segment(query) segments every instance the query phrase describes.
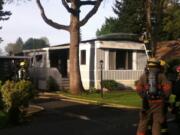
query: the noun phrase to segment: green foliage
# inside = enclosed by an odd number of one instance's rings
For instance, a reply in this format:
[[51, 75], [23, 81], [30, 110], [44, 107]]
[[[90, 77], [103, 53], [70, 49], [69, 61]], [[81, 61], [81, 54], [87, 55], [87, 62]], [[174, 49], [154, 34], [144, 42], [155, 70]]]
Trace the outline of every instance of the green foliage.
[[8, 123], [9, 118], [8, 120], [8, 114], [2, 111], [0, 111], [0, 128], [5, 127]]
[[16, 42], [17, 43], [9, 43], [5, 48], [6, 52], [10, 55], [14, 54], [14, 55], [22, 52], [23, 42], [23, 40], [19, 37]]
[[4, 20], [2, 21], [7, 20], [8, 20], [10, 15], [11, 15], [11, 12], [7, 11], [3, 11], [4, 0], [1, 0], [0, 3], [0, 21]]
[[180, 38], [180, 30], [179, 32], [180, 26], [180, 5], [176, 5], [166, 10], [166, 13], [163, 20], [163, 26], [164, 24], [163, 30], [165, 34], [167, 40], [168, 39], [176, 39]]
[[55, 79], [51, 76], [50, 76], [47, 81], [47, 87], [49, 91], [58, 91], [59, 89], [59, 87]]
[[176, 73], [176, 69], [175, 69], [179, 64], [180, 66], [180, 58], [172, 58], [168, 60], [167, 61], [168, 66], [167, 71], [169, 73]]
[[8, 43], [6, 47], [5, 48], [6, 52], [10, 55], [17, 54], [22, 52], [22, 50], [31, 49], [36, 49], [46, 47], [50, 46], [49, 45], [49, 40], [45, 37], [39, 38], [41, 39], [36, 39], [30, 38], [24, 43], [22, 39], [19, 37], [16, 41], [15, 43]]
[[34, 93], [32, 85], [30, 81], [20, 80], [22, 81], [20, 81], [16, 83], [13, 81], [6, 81], [4, 85], [3, 85], [1, 89], [2, 99], [4, 103], [4, 109], [7, 113], [8, 112], [10, 119], [13, 122], [18, 122], [22, 117], [22, 113], [20, 109], [28, 105], [29, 101], [34, 97]]
[[[144, 0], [140, 0], [136, 1], [132, 0], [116, 0], [114, 5], [113, 10], [117, 17], [115, 18], [109, 17], [111, 18], [106, 18], [105, 22], [102, 26], [100, 30], [99, 28], [96, 33], [97, 36], [103, 35], [111, 33], [129, 33], [140, 34], [145, 31], [146, 25], [146, 19], [145, 2]], [[179, 32], [180, 26], [180, 5], [177, 1], [173, 1], [159, 0], [161, 1], [156, 1], [156, 6], [153, 7], [153, 11], [157, 10], [156, 11], [157, 25], [156, 29], [156, 33], [154, 33], [158, 41], [165, 40], [171, 40], [180, 38], [180, 30]]]
[[119, 89], [119, 85], [116, 81], [112, 80], [104, 80], [103, 79], [102, 84], [103, 87], [108, 89], [109, 90], [118, 90]]
[[118, 24], [119, 26], [118, 21], [118, 19], [117, 18], [109, 17], [111, 18], [106, 18], [105, 22], [101, 27], [101, 29], [98, 29], [96, 33], [97, 36], [108, 34], [112, 32], [114, 33], [118, 33], [119, 31], [118, 26], [119, 28]]
[[[5, 0], [1, 0], [0, 3], [0, 21], [4, 21], [9, 19], [9, 17], [11, 14], [11, 12], [9, 11], [4, 11], [4, 10], [3, 6], [5, 2], [3, 1]], [[0, 38], [0, 43], [3, 41], [1, 37]], [[0, 28], [1, 29], [2, 29], [1, 25]]]
[[0, 90], [1, 92], [2, 82], [2, 81], [0, 81]]
[[46, 40], [45, 38], [39, 39], [29, 38], [31, 39], [29, 39], [25, 42], [23, 46], [23, 50], [31, 49], [35, 49], [47, 47], [49, 46], [49, 44], [46, 37]]
[[132, 0], [121, 0], [123, 1], [116, 0], [114, 5], [113, 10], [117, 17], [118, 18], [111, 18], [113, 17], [107, 18], [106, 19], [105, 24], [103, 24], [100, 30], [98, 30], [96, 34], [99, 36], [99, 35], [103, 35], [105, 34], [121, 32], [122, 33], [133, 33], [138, 34], [142, 33], [143, 28], [145, 28], [145, 22], [144, 5], [143, 0], [134, 1]]
[[173, 82], [176, 80], [177, 76], [176, 68], [179, 64], [180, 66], [180, 58], [172, 58], [168, 60], [167, 61], [168, 66], [166, 70], [166, 75], [167, 75], [169, 80]]
[[2, 82], [0, 80], [0, 111], [3, 107], [3, 104], [1, 92]]

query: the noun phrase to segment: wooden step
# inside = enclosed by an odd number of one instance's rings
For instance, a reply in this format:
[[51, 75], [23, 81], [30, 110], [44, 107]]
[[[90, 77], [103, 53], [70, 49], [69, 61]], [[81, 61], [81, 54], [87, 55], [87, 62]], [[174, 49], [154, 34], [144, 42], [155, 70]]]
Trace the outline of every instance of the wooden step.
[[64, 89], [69, 89], [69, 78], [62, 78], [62, 82], [61, 87]]

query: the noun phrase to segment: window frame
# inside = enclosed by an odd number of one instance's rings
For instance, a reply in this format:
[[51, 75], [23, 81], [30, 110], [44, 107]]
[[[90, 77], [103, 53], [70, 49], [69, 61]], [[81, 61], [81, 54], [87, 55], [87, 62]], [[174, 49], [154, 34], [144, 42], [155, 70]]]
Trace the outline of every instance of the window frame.
[[81, 56], [81, 60], [79, 61], [81, 61], [81, 65], [86, 65], [86, 50], [81, 50], [81, 54], [80, 52]]
[[[134, 51], [130, 50], [116, 49], [113, 49], [109, 50], [109, 70], [132, 70], [133, 68], [133, 52]], [[121, 58], [125, 58], [120, 62], [118, 63], [119, 60], [121, 60]]]

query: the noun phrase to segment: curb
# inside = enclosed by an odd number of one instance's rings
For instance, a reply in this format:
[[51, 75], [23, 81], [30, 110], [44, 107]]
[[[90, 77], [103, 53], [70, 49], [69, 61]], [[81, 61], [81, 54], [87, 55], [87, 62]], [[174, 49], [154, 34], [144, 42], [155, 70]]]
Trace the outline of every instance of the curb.
[[140, 109], [140, 107], [129, 106], [116, 104], [112, 103], [100, 103], [96, 101], [86, 99], [82, 99], [71, 97], [66, 96], [62, 94], [58, 94], [45, 92], [44, 93], [40, 93], [40, 96], [45, 96], [57, 98], [62, 98], [60, 99], [64, 101], [68, 101], [84, 104], [92, 104], [99, 105], [105, 107], [109, 107], [118, 108], [123, 109], [121, 108], [126, 109]]
[[40, 112], [44, 110], [45, 109], [41, 106], [35, 105], [29, 105], [29, 107], [27, 108], [25, 108], [26, 113], [27, 112], [26, 116], [29, 116]]

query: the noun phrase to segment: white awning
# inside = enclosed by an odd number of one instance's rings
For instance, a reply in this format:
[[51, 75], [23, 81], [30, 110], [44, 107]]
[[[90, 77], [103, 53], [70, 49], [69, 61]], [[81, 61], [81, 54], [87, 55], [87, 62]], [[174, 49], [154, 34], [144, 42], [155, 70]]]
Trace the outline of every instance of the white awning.
[[98, 44], [98, 48], [111, 49], [121, 49], [136, 50], [144, 50], [144, 45], [145, 44], [136, 42], [128, 41], [118, 41], [120, 42], [114, 41], [97, 41], [99, 42]]
[[58, 50], [65, 49], [69, 49], [71, 47], [69, 45], [65, 46], [61, 45], [63, 46], [60, 45], [58, 46], [52, 46], [48, 49], [51, 50]]

